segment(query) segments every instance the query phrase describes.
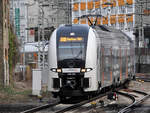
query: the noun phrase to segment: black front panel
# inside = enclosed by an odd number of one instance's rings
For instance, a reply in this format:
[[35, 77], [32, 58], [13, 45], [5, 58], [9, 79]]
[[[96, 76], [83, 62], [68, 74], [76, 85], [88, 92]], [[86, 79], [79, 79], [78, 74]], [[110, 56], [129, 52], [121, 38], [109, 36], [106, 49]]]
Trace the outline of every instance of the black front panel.
[[65, 75], [62, 79], [62, 85], [65, 91], [66, 90], [81, 90], [83, 88], [82, 84], [83, 80], [82, 82], [83, 79], [78, 76], [79, 77], [65, 77]]
[[57, 54], [58, 64], [58, 68], [85, 68], [85, 60], [87, 44], [88, 36], [89, 27], [85, 25], [69, 25], [71, 26], [66, 26], [60, 27], [57, 31]]
[[83, 87], [85, 88], [89, 88], [89, 78], [84, 78], [83, 83]]
[[53, 88], [60, 88], [60, 79], [58, 78], [53, 78]]

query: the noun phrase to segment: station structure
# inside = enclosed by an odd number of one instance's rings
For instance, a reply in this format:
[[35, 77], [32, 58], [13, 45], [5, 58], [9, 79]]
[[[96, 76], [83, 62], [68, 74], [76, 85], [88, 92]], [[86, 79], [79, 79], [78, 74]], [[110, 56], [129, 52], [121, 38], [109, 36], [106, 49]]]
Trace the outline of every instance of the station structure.
[[[142, 47], [146, 48], [150, 48], [150, 41], [149, 32], [146, 32], [150, 30], [150, 5], [150, 4], [149, 0], [72, 0], [72, 23], [75, 24], [88, 24], [90, 25], [87, 18], [80, 18], [81, 16], [86, 15], [100, 15], [97, 20], [97, 25], [104, 25], [113, 27], [121, 30], [129, 36], [134, 40], [135, 40], [135, 47], [139, 47], [142, 48]], [[96, 18], [95, 16], [91, 16], [88, 18], [92, 21], [90, 22], [94, 22]]]
[[[83, 15], [102, 15], [100, 16], [99, 16], [97, 21], [97, 25], [102, 25], [111, 26], [115, 28], [120, 29], [130, 36], [134, 41], [133, 29], [135, 25], [135, 14], [134, 16], [135, 8], [135, 1], [133, 0], [72, 0], [72, 22], [75, 24], [88, 24], [90, 25], [87, 18], [78, 19]], [[94, 22], [96, 18], [95, 16], [93, 17], [89, 17], [92, 23], [93, 22]]]

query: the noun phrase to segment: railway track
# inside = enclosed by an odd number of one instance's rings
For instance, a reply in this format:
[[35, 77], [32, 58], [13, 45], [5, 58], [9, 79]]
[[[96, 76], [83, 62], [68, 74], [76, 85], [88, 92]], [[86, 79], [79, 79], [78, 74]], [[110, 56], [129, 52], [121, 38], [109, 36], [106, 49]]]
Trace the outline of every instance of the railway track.
[[[139, 99], [134, 101], [133, 103], [122, 109], [117, 113], [126, 113], [130, 111], [131, 113], [132, 109], [133, 108], [138, 105], [140, 104], [150, 97], [150, 94], [145, 93], [145, 92], [134, 90], [132, 90], [133, 92], [144, 95], [143, 97]], [[130, 88], [130, 90], [131, 90], [131, 89]]]
[[43, 110], [43, 109], [47, 109], [47, 108], [56, 106], [57, 105], [61, 103], [59, 102], [55, 102], [57, 103], [47, 104], [40, 106], [30, 109], [20, 112], [21, 113], [32, 113]]
[[[59, 111], [55, 112], [56, 113], [62, 113], [70, 111], [73, 111], [77, 109], [83, 105], [84, 105], [93, 101], [97, 101], [96, 100], [105, 96], [112, 92], [113, 91], [109, 91], [109, 92], [102, 94], [89, 100], [87, 100], [77, 104], [71, 106], [63, 109]], [[131, 99], [133, 104], [135, 102], [135, 98], [131, 95], [126, 93], [118, 92], [116, 92], [120, 95], [122, 95], [127, 97]], [[118, 88], [118, 90], [119, 90], [119, 89]]]
[[[116, 110], [118, 106], [116, 106], [118, 104], [114, 103], [114, 101], [110, 101], [110, 102], [103, 105], [97, 106], [95, 108], [90, 109], [90, 111], [88, 111], [89, 113], [93, 113], [93, 112], [100, 113], [104, 111], [104, 112], [107, 112], [108, 109], [111, 109], [109, 112], [111, 113], [112, 109], [115, 109]], [[124, 93], [124, 92], [119, 92], [119, 91], [116, 91], [117, 95], [119, 95], [127, 98], [132, 101], [131, 103], [134, 103], [135, 102], [135, 99], [134, 96], [127, 93]], [[116, 101], [116, 100], [115, 100]], [[123, 106], [124, 106], [124, 105]], [[121, 107], [121, 106], [120, 106]], [[105, 111], [106, 110], [106, 111]], [[113, 113], [114, 113], [114, 112]]]
[[[53, 111], [56, 113], [62, 113], [73, 110], [77, 109], [81, 106], [96, 100], [107, 95], [112, 92], [112, 89], [104, 93], [102, 93], [99, 95], [93, 98], [86, 100], [82, 101], [79, 103], [71, 105], [68, 107], [63, 108], [65, 107], [62, 108], [64, 109], [58, 110], [54, 111], [56, 110]], [[55, 107], [60, 105], [61, 107], [61, 102], [57, 102], [55, 103], [47, 104], [40, 106], [30, 109], [20, 112], [21, 113], [32, 113], [40, 111], [51, 108], [55, 108]], [[124, 86], [120, 86], [120, 87], [116, 89], [116, 91], [122, 89], [123, 87]]]
[[[147, 93], [135, 90], [130, 89], [126, 89], [128, 90], [124, 90], [128, 92], [128, 93], [120, 92], [121, 91], [116, 91], [117, 94], [122, 95], [131, 99], [132, 100], [132, 104], [131, 104], [128, 106], [124, 108], [120, 111], [117, 113], [122, 113], [126, 112], [132, 108], [132, 107], [137, 105], [142, 102], [142, 101], [150, 96], [150, 95], [147, 94]], [[70, 111], [74, 112], [74, 111], [82, 108], [79, 108], [83, 105], [84, 105], [93, 101], [95, 101], [107, 95], [112, 92], [111, 90], [107, 92], [97, 96], [88, 100], [80, 101], [82, 102], [73, 105], [69, 105], [69, 107], [67, 106], [66, 108], [66, 105], [64, 109], [64, 107], [57, 108], [59, 109], [52, 111], [55, 113], [59, 113], [70, 112]], [[23, 113], [32, 113], [40, 111], [42, 112], [42, 110], [46, 111], [44, 110], [55, 107], [58, 105], [58, 106], [62, 106], [58, 104], [61, 104], [61, 102], [55, 102], [57, 103], [50, 104], [46, 104], [42, 106], [37, 107], [20, 112]], [[136, 101], [134, 95], [130, 94], [129, 93], [130, 92], [134, 92], [139, 94], [144, 95], [144, 97], [138, 101]], [[103, 109], [103, 107], [100, 108]], [[120, 90], [119, 88], [118, 90]], [[88, 110], [90, 110], [89, 108]], [[91, 109], [92, 111], [92, 108]], [[59, 110], [60, 109], [62, 110]]]
[[95, 100], [104, 96], [105, 96], [111, 92], [107, 92], [107, 93], [99, 95], [99, 96], [92, 98], [88, 100], [83, 101], [77, 104], [71, 106], [63, 109], [56, 112], [54, 113], [64, 113], [65, 112], [74, 110], [85, 104], [89, 103]]
[[[65, 113], [63, 112], [71, 111], [77, 109], [83, 105], [89, 103], [98, 99], [107, 95], [113, 91], [111, 90], [105, 93], [103, 93], [95, 97], [88, 100], [85, 100], [80, 102], [76, 104], [71, 105], [68, 107], [62, 108], [64, 109], [53, 111], [56, 113]], [[57, 103], [50, 104], [46, 104], [42, 106], [37, 107], [20, 112], [23, 113], [33, 113], [38, 111], [45, 110], [45, 109], [54, 107], [60, 104], [61, 104], [61, 102], [57, 102]]]
[[[120, 110], [123, 110], [124, 108], [123, 107], [124, 105], [125, 104], [120, 104], [122, 105], [118, 104], [114, 103], [115, 102], [111, 102], [106, 105], [102, 106], [97, 106], [96, 109], [94, 108], [90, 110], [91, 112], [94, 111], [98, 112], [96, 113], [101, 112], [106, 110], [107, 112], [107, 109], [110, 113], [113, 109], [114, 111], [115, 109], [116, 113], [118, 112], [118, 113], [123, 113], [128, 111], [128, 108], [127, 111], [122, 112], [122, 111], [118, 110], [121, 108], [123, 108], [123, 109]], [[138, 101], [136, 101], [139, 94], [142, 96], [146, 96], [147, 94], [147, 93], [140, 91], [129, 89], [122, 89], [128, 92], [124, 92], [118, 91], [116, 92], [118, 95], [126, 97], [130, 99], [131, 100], [133, 101], [129, 103], [132, 103], [129, 105], [131, 105], [137, 102]], [[125, 107], [126, 108], [129, 106], [125, 105]], [[132, 94], [134, 93], [138, 94], [138, 95]], [[117, 110], [121, 111], [120, 112], [117, 111]], [[109, 109], [111, 110], [109, 111], [108, 109]]]
[[134, 96], [127, 93], [120, 92], [116, 92], [117, 94], [122, 95], [131, 99], [134, 104], [135, 100]]
[[[70, 105], [66, 107], [64, 104], [64, 107], [61, 103], [61, 102], [52, 103], [50, 104], [46, 104], [42, 106], [40, 106], [30, 109], [20, 112], [22, 113], [33, 113], [38, 111], [42, 111], [41, 112], [46, 110], [47, 109], [52, 109], [50, 108], [54, 109], [52, 111], [56, 113], [63, 113], [69, 111], [73, 111], [77, 109], [83, 105], [84, 105], [91, 102], [96, 100], [107, 95], [112, 92], [112, 89], [104, 93], [102, 93], [99, 95], [95, 97], [88, 100], [81, 101], [81, 102], [76, 104]], [[123, 88], [123, 86], [122, 86], [118, 88], [115, 90], [117, 91]], [[129, 96], [131, 98], [132, 98], [133, 101], [133, 98]]]
[[150, 78], [148, 77], [137, 77], [136, 80], [141, 81], [142, 83], [142, 81], [146, 82], [150, 82]]
[[138, 73], [136, 76], [136, 80], [141, 81], [142, 83], [142, 81], [146, 82], [150, 82], [150, 74], [146, 74], [145, 72], [145, 74], [141, 73]]

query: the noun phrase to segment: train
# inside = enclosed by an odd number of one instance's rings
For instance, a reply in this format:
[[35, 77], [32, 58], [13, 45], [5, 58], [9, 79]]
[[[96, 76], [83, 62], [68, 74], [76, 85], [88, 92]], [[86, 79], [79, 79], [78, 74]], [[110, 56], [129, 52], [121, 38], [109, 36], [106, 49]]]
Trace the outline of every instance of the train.
[[130, 37], [120, 30], [116, 29], [106, 26], [102, 25], [96, 26], [92, 26], [81, 24], [72, 24], [70, 25], [64, 25], [59, 27], [53, 32], [49, 41], [48, 58], [49, 71], [48, 78], [48, 91], [52, 92], [55, 97], [59, 96], [62, 100], [68, 97], [91, 95], [99, 92], [104, 89], [108, 88], [113, 87], [113, 88], [123, 83], [127, 80], [131, 79], [135, 77], [135, 66], [134, 59], [135, 55], [134, 48], [134, 43]]

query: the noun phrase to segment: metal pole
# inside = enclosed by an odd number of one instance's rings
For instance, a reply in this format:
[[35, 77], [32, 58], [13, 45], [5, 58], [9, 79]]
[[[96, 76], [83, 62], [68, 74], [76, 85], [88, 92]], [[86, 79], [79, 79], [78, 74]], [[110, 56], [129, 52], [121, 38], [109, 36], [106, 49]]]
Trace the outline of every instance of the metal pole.
[[142, 14], [143, 10], [143, 5], [141, 1], [140, 3], [140, 21], [139, 34], [139, 47], [144, 47], [144, 33], [143, 22], [143, 18]]
[[58, 0], [56, 0], [57, 8], [57, 12], [56, 16], [57, 14], [56, 22], [56, 26], [57, 28], [59, 24], [58, 11], [59, 11], [58, 7], [59, 9], [58, 4]]
[[[23, 48], [23, 80], [26, 80], [25, 73], [25, 40], [22, 36]], [[24, 39], [24, 40], [23, 41], [23, 39]]]
[[[45, 55], [44, 42], [44, 10], [42, 13], [42, 40], [43, 48], [42, 46], [43, 50], [43, 56], [42, 54], [43, 60], [43, 64], [42, 67], [43, 65], [42, 69], [44, 70], [44, 65], [45, 61], [44, 63], [45, 59]], [[43, 10], [43, 9], [42, 8], [42, 10]]]
[[[27, 28], [29, 27], [28, 14], [28, 4], [27, 7]], [[27, 38], [26, 40], [28, 43], [28, 36], [29, 34], [27, 29]]]
[[37, 11], [39, 11], [38, 18], [38, 69], [40, 69], [40, 54], [41, 56], [40, 51], [40, 30], [41, 32], [40, 25], [40, 21], [41, 23], [40, 18], [40, 6], [39, 2], [41, 1], [38, 0], [38, 6], [39, 10]]

